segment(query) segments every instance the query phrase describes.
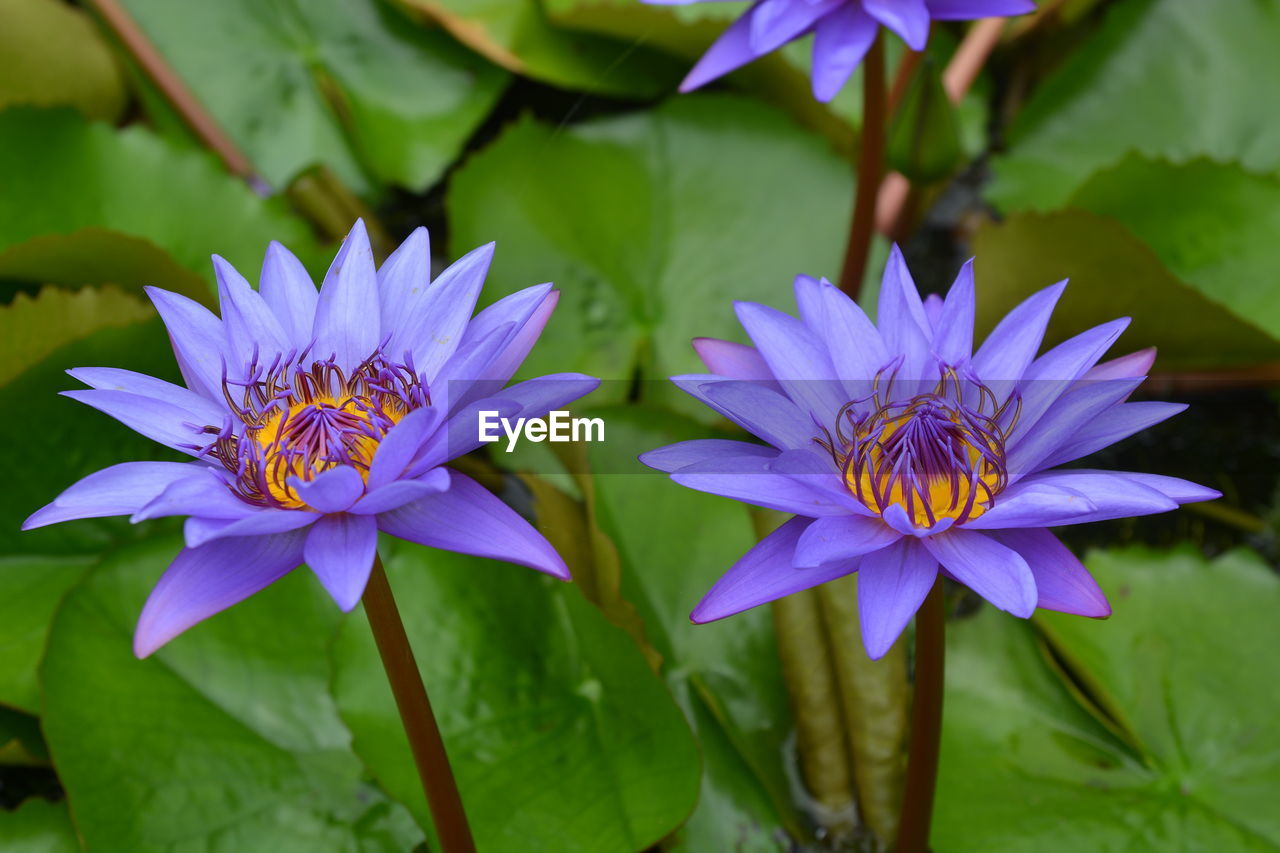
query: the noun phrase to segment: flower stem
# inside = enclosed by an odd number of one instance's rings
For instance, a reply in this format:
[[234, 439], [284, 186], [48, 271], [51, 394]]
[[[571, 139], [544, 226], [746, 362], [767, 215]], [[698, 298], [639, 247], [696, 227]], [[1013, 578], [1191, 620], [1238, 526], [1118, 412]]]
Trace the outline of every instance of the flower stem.
[[886, 108], [886, 87], [883, 38], [878, 33], [862, 62], [863, 84], [863, 120], [859, 145], [853, 218], [840, 278], [840, 288], [852, 298], [857, 298], [862, 283], [876, 221], [876, 206], [884, 163]]
[[375, 555], [373, 567], [363, 598], [364, 608], [406, 732], [443, 853], [474, 853], [475, 846], [441, 735], [380, 557]]
[[943, 580], [940, 575], [917, 613], [915, 647], [915, 688], [912, 711], [910, 748], [902, 809], [898, 827], [896, 853], [923, 853], [927, 851], [934, 800], [940, 748], [944, 678], [945, 644], [945, 606]]

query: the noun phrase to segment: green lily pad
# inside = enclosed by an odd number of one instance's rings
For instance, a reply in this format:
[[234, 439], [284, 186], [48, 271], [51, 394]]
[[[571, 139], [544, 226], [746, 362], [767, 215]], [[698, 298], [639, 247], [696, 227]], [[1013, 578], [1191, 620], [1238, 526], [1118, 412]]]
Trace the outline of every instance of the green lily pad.
[[1092, 553], [1086, 562], [1111, 599], [1114, 614], [1104, 622], [1045, 612], [1036, 617], [1051, 647], [1100, 706], [1107, 726], [1082, 705], [1046, 657], [1032, 627], [987, 608], [979, 617], [954, 625], [949, 642], [944, 741], [933, 844], [938, 853], [979, 849], [993, 853], [1051, 850], [1165, 851], [1170, 850], [1274, 851], [1280, 848], [1280, 816], [1273, 807], [1280, 796], [1280, 731], [1274, 724], [1274, 710], [1280, 702], [1280, 665], [1266, 652], [1280, 643], [1280, 579], [1254, 554], [1238, 550], [1209, 563], [1189, 548], [1166, 553], [1133, 548]]
[[269, 183], [280, 189], [307, 166], [325, 163], [351, 187], [364, 192], [385, 181], [420, 192], [436, 180], [494, 104], [508, 77], [438, 32], [425, 31], [379, 0], [237, 1], [176, 5], [166, 0], [128, 0], [124, 3], [186, 83]]
[[[1076, 209], [1050, 214], [1022, 213], [998, 224], [986, 224], [975, 237], [979, 332], [989, 331], [1000, 317], [1033, 292], [1065, 277], [1071, 280], [1054, 314], [1046, 344], [1059, 342], [1092, 326], [1124, 315], [1134, 319], [1116, 349], [1117, 354], [1156, 345], [1163, 369], [1255, 363], [1280, 357], [1280, 344], [1264, 330], [1274, 328], [1271, 317], [1244, 316], [1227, 309], [1170, 271], [1155, 253], [1117, 221]], [[1268, 298], [1268, 279], [1234, 284], [1237, 293], [1247, 293], [1255, 306]]]
[[44, 688], [44, 731], [79, 830], [89, 850], [184, 851], [194, 848], [222, 851], [271, 850], [281, 853], [328, 851], [404, 853], [423, 837], [405, 811], [367, 783], [330, 696], [327, 647], [342, 615], [308, 571], [296, 572], [257, 595], [193, 629], [144, 662], [134, 658], [130, 645], [134, 624], [145, 597], [182, 544], [177, 537], [163, 536], [115, 551], [69, 595], [55, 619], [40, 674]]
[[[208, 153], [176, 148], [137, 125], [118, 132], [103, 123], [89, 122], [70, 110], [38, 110], [22, 108], [0, 112], [0, 241], [0, 251], [52, 234], [68, 235], [86, 228], [104, 228], [148, 241], [166, 252], [175, 262], [213, 283], [210, 254], [218, 253], [254, 279], [270, 239], [280, 240], [309, 262], [318, 256], [317, 243], [306, 224], [288, 212], [280, 199], [261, 199], [239, 180], [229, 175]], [[114, 282], [125, 287], [152, 282]]]
[[[572, 587], [526, 569], [384, 540], [386, 568], [437, 715], [479, 849], [493, 853], [631, 853], [651, 846], [682, 823], [693, 807], [698, 787], [698, 751], [680, 711], [626, 634], [612, 625]], [[409, 807], [424, 828], [431, 824], [405, 737], [367, 625], [358, 617], [345, 624], [334, 646], [334, 690], [341, 713], [354, 734], [356, 748], [383, 787]]]
[[1243, 0], [1219, 0], [1210, 9], [1196, 0], [1128, 0], [1114, 4], [1103, 28], [1054, 73], [1021, 112], [1008, 136], [1009, 153], [994, 160], [995, 179], [987, 196], [1005, 210], [1058, 208], [1092, 173], [1119, 162], [1131, 152], [1181, 163], [1202, 157], [1238, 164], [1250, 172], [1273, 173], [1280, 167], [1280, 88], [1258, 84], [1280, 76], [1280, 18], [1272, 4]]
[[[701, 369], [688, 343], [695, 335], [742, 339], [731, 305], [736, 298], [789, 306], [795, 274], [837, 276], [851, 210], [852, 180], [849, 168], [819, 139], [800, 130], [779, 113], [740, 97], [692, 96], [670, 102], [652, 112], [555, 129], [527, 121], [512, 126], [496, 143], [470, 160], [454, 177], [449, 195], [450, 239], [455, 250], [492, 239], [499, 243], [485, 298], [492, 299], [539, 281], [552, 280], [563, 290], [559, 308], [526, 365], [529, 376], [572, 369], [610, 378], [630, 377], [638, 367], [644, 379]], [[597, 403], [621, 399], [627, 383], [615, 383], [592, 396]]]

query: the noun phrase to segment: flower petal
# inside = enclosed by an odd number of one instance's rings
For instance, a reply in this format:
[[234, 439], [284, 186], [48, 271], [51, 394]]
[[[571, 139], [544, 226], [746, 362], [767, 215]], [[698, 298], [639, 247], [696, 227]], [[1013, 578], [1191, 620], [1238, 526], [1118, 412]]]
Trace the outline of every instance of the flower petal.
[[1186, 410], [1187, 404], [1148, 401], [1118, 404], [1093, 418], [1072, 433], [1070, 439], [1041, 463], [1041, 468], [1051, 468], [1082, 458], [1157, 424]]
[[445, 491], [449, 488], [450, 480], [449, 470], [445, 468], [435, 468], [418, 478], [397, 480], [370, 491], [356, 502], [348, 511], [354, 514], [372, 515], [393, 510], [405, 504], [431, 494]]
[[520, 564], [568, 581], [571, 577], [565, 563], [546, 539], [513, 510], [470, 478], [451, 470], [449, 491], [425, 497], [377, 516], [378, 528], [393, 536], [437, 548]]
[[1175, 500], [1125, 472], [1078, 469], [1070, 469], [1034, 474], [1021, 482], [1028, 485], [1039, 485], [1072, 490], [1086, 496], [1094, 505], [1094, 509], [1075, 518], [1054, 522], [1058, 524], [1073, 524], [1160, 513], [1175, 509], [1179, 505]]
[[129, 521], [135, 523], [156, 518], [178, 515], [194, 515], [214, 519], [239, 519], [254, 513], [257, 509], [234, 495], [223, 478], [211, 468], [205, 468], [196, 475], [175, 480], [154, 498], [135, 512]]
[[963, 526], [968, 529], [992, 529], [1045, 527], [1071, 523], [1097, 510], [1097, 506], [1086, 494], [1071, 488], [1023, 480], [1010, 486], [996, 497], [993, 507], [977, 517], [966, 522]]
[[1127, 479], [1157, 491], [1180, 504], [1215, 500], [1222, 497], [1222, 492], [1183, 479], [1155, 474], [1127, 472], [1108, 472], [1112, 473], [1123, 473]]
[[849, 509], [800, 479], [773, 472], [770, 468], [775, 458], [753, 454], [736, 457], [720, 457], [708, 459], [684, 467], [670, 476], [673, 481], [688, 488], [719, 495], [770, 509], [811, 517], [849, 514]]
[[203, 306], [184, 296], [150, 286], [143, 288], [163, 320], [169, 335], [176, 359], [185, 382], [190, 389], [215, 401], [223, 401], [222, 374], [227, 344], [222, 322]]
[[267, 587], [301, 563], [304, 535], [294, 532], [271, 536], [221, 539], [198, 548], [186, 548], [181, 551], [152, 590], [140, 616], [134, 639], [134, 654], [143, 659], [190, 627]]
[[1040, 529], [1005, 530], [991, 534], [996, 540], [1018, 552], [1028, 564], [1035, 579], [1038, 596], [1037, 607], [1094, 618], [1105, 618], [1111, 614], [1111, 608], [1103, 592], [1079, 559], [1048, 530]]
[[365, 226], [361, 220], [357, 220], [338, 252], [325, 277], [318, 296], [313, 331], [315, 339], [313, 355], [322, 360], [333, 356], [340, 367], [349, 370], [360, 364], [376, 351], [382, 339], [377, 278], [372, 252]]
[[685, 441], [659, 448], [640, 454], [639, 461], [651, 468], [669, 473], [675, 472], [687, 466], [723, 459], [735, 459], [739, 457], [757, 457], [772, 459], [778, 455], [777, 449], [753, 443], [722, 439], [698, 439]]
[[904, 536], [923, 537], [933, 536], [949, 529], [954, 525], [955, 519], [950, 517], [937, 518], [932, 525], [915, 523], [913, 519], [907, 515], [906, 509], [900, 504], [894, 503], [884, 509], [881, 516], [884, 523]]
[[239, 519], [222, 519], [191, 516], [184, 524], [184, 538], [188, 547], [195, 548], [214, 540], [235, 537], [253, 537], [290, 532], [308, 527], [321, 518], [319, 514], [305, 510], [262, 508]]
[[862, 5], [870, 15], [898, 34], [911, 49], [918, 52], [924, 49], [929, 34], [930, 16], [925, 0], [862, 0]]
[[207, 467], [200, 463], [140, 461], [122, 463], [94, 472], [66, 489], [53, 501], [33, 514], [23, 522], [22, 529], [27, 530], [63, 521], [131, 514], [153, 499], [172, 483], [195, 476], [203, 476]]
[[[773, 459], [769, 466], [770, 470], [795, 481], [814, 493], [815, 499], [824, 505], [829, 504], [843, 508], [848, 513], [870, 516], [876, 515], [858, 500], [848, 489], [841, 474], [836, 469], [834, 463], [826, 453], [812, 448], [786, 451]], [[838, 514], [829, 510], [822, 515]]]
[[972, 359], [974, 370], [981, 380], [992, 387], [1002, 401], [1015, 381], [1022, 377], [1038, 351], [1054, 308], [1067, 284], [1063, 281], [1041, 290], [1026, 299], [1005, 316], [985, 340]]
[[105, 390], [73, 390], [60, 392], [64, 396], [84, 403], [114, 418], [139, 434], [186, 454], [198, 456], [210, 437], [189, 411], [175, 404], [123, 391]]
[[813, 569], [794, 569], [792, 559], [800, 536], [811, 523], [810, 519], [793, 517], [755, 545], [721, 577], [693, 610], [690, 617], [694, 623], [704, 623], [720, 619], [857, 571], [858, 561], [851, 561]]
[[731, 379], [748, 380], [766, 384], [773, 383], [776, 391], [781, 389], [776, 383], [768, 365], [755, 347], [730, 341], [711, 338], [695, 338], [692, 343], [693, 348], [708, 370], [713, 374]]
[[706, 376], [676, 376], [671, 379], [680, 388], [756, 436], [780, 449], [796, 448], [810, 445], [817, 431], [809, 416], [784, 395], [757, 383]]
[[1029, 365], [1017, 387], [1021, 398], [1016, 426], [1009, 436], [1009, 442], [1013, 443], [1030, 430], [1050, 407], [1085, 374], [1110, 347], [1129, 324], [1129, 318], [1121, 318], [1093, 328], [1058, 345]]
[[856, 3], [848, 1], [823, 17], [816, 24], [812, 55], [812, 90], [816, 100], [825, 103], [834, 98], [860, 63], [874, 40], [879, 25]]
[[344, 514], [323, 516], [308, 532], [304, 549], [304, 560], [342, 611], [349, 612], [358, 604], [368, 580], [376, 552], [377, 536], [377, 523], [372, 516]]
[[1038, 597], [1034, 577], [1022, 556], [1010, 548], [981, 533], [954, 528], [942, 534], [920, 540], [923, 545], [951, 575], [997, 607], [1022, 618], [1028, 618], [1034, 611]]
[[729, 26], [698, 61], [679, 85], [680, 93], [687, 93], [752, 61], [760, 55], [751, 47], [750, 38], [754, 7], [751, 8]]
[[789, 398], [811, 415], [810, 420], [816, 423], [829, 424], [846, 401], [828, 352], [806, 325], [796, 318], [766, 306], [748, 302], [737, 302], [735, 306], [738, 318], [769, 367], [772, 374]]
[[493, 257], [495, 244], [491, 243], [473, 250], [451, 265], [422, 293], [411, 295], [398, 325], [391, 331], [388, 351], [397, 358], [404, 352], [412, 352], [415, 368], [430, 381], [458, 347], [470, 318]]
[[1141, 383], [1141, 379], [1129, 379], [1078, 383], [1067, 392], [1025, 433], [1013, 440], [1007, 450], [1007, 470], [1012, 483], [1028, 474], [1046, 467], [1046, 461], [1055, 456], [1062, 446], [1074, 440], [1079, 431], [1125, 399]]
[[1089, 380], [1128, 378], [1147, 375], [1155, 360], [1157, 352], [1155, 347], [1151, 347], [1096, 365], [1083, 377]]
[[309, 481], [293, 476], [288, 478], [287, 483], [296, 495], [309, 506], [322, 513], [344, 512], [364, 493], [364, 481], [360, 474], [353, 466], [341, 465], [322, 472]]
[[[392, 253], [378, 269], [376, 274], [381, 308], [380, 323], [385, 335], [398, 327], [410, 301], [431, 285], [431, 258], [429, 233], [425, 227], [418, 227]], [[392, 351], [392, 357], [399, 357], [399, 353]]]
[[823, 16], [837, 8], [844, 0], [760, 0], [750, 9], [751, 27], [749, 37], [751, 48], [758, 56], [770, 52], [806, 33]]
[[96, 390], [117, 390], [150, 398], [180, 407], [189, 413], [191, 422], [214, 426], [221, 426], [229, 416], [225, 405], [220, 405], [195, 392], [159, 379], [129, 370], [114, 368], [75, 368], [67, 371], [72, 377]]
[[1035, 11], [1035, 3], [1031, 0], [925, 0], [931, 17], [938, 20], [971, 20], [986, 17], [1001, 17], [1028, 14]]
[[817, 284], [821, 307], [820, 316], [814, 320], [819, 326], [817, 333], [826, 343], [836, 375], [843, 380], [846, 394], [851, 399], [860, 396], [881, 369], [889, 364], [890, 358], [882, 335], [856, 302], [823, 278]]
[[851, 559], [887, 547], [902, 538], [902, 534], [888, 526], [881, 520], [863, 516], [842, 515], [816, 519], [800, 537], [793, 562], [797, 568], [813, 568], [833, 562]]
[[512, 377], [530, 351], [545, 327], [558, 303], [560, 294], [549, 283], [523, 289], [501, 299], [477, 313], [468, 325], [459, 348], [463, 348], [473, 341], [480, 341], [494, 329], [511, 325], [513, 330], [489, 365], [478, 374], [478, 378], [503, 384]]
[[936, 580], [938, 561], [914, 539], [903, 539], [895, 544], [861, 558], [858, 581], [859, 618], [864, 646], [871, 659], [879, 659], [890, 649], [923, 602]]
[[213, 260], [217, 282], [223, 325], [227, 336], [229, 352], [236, 359], [227, 365], [231, 378], [238, 381], [246, 378], [238, 373], [255, 360], [257, 365], [270, 366], [276, 358], [292, 350], [290, 338], [259, 293], [255, 292], [245, 278], [220, 256], [214, 255]]
[[975, 302], [973, 262], [971, 258], [962, 267], [946, 297], [939, 316], [933, 344], [934, 353], [945, 363], [955, 366], [968, 361], [972, 355]]
[[366, 484], [369, 493], [401, 476], [427, 439], [439, 425], [443, 416], [441, 411], [433, 406], [412, 411], [391, 428], [379, 444], [371, 464]]
[[286, 248], [273, 240], [268, 247], [261, 272], [259, 290], [262, 299], [275, 316], [294, 350], [301, 352], [311, 344], [318, 300], [318, 293], [314, 282], [302, 263]]
[[903, 356], [902, 378], [908, 380], [932, 378], [925, 374], [930, 352], [932, 333], [917, 289], [899, 247], [894, 243], [884, 270], [878, 301], [878, 325], [888, 353]]

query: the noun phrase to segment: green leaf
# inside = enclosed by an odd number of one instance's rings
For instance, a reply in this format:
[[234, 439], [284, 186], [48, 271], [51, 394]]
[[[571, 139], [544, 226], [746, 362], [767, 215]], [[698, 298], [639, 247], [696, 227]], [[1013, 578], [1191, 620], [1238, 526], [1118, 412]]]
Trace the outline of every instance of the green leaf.
[[11, 812], [0, 810], [0, 844], [7, 853], [78, 853], [81, 849], [65, 803], [54, 803], [38, 798], [32, 798], [21, 804], [17, 810]]
[[0, 703], [36, 715], [40, 710], [40, 696], [36, 669], [44, 652], [50, 622], [65, 594], [93, 562], [92, 558], [75, 556], [57, 557], [24, 555], [0, 557], [0, 623], [6, 627], [0, 637]]
[[507, 76], [468, 52], [442, 33], [425, 31], [377, 0], [233, 0], [179, 5], [163, 0], [126, 0], [125, 5], [227, 133], [236, 141], [267, 182], [280, 189], [307, 166], [324, 162], [355, 190], [386, 181], [419, 192], [436, 181], [495, 102]]
[[11, 303], [0, 307], [0, 386], [5, 385], [24, 370], [37, 363], [60, 346], [83, 337], [101, 328], [127, 326], [153, 318], [156, 314], [150, 305], [113, 287], [91, 288], [70, 291], [55, 287], [45, 287], [33, 298], [20, 292]]
[[30, 714], [15, 710], [0, 703], [0, 768], [6, 765], [47, 765], [49, 761], [48, 751], [40, 730], [38, 718]]
[[[496, 853], [632, 853], [654, 844], [685, 820], [697, 797], [698, 755], [688, 727], [666, 690], [624, 632], [612, 625], [572, 587], [523, 568], [391, 542], [384, 542], [386, 567], [445, 739], [479, 849]], [[367, 625], [358, 617], [345, 625], [334, 646], [334, 690], [341, 713], [355, 735], [355, 746], [383, 787], [412, 810], [422, 826], [429, 826], [429, 817], [405, 737]]]
[[646, 634], [662, 657], [664, 674], [704, 744], [703, 796], [685, 835], [689, 851], [732, 849], [741, 841], [750, 849], [776, 849], [777, 839], [800, 836], [799, 823], [785, 779], [784, 745], [793, 728], [769, 609], [758, 608], [718, 623], [691, 625], [687, 615], [711, 586], [756, 540], [746, 508], [735, 502], [680, 487], [635, 461], [637, 453], [678, 441], [707, 435], [707, 429], [684, 418], [635, 406], [591, 411], [607, 422], [606, 442], [589, 445], [598, 523], [615, 544], [622, 561], [622, 593], [642, 615]]
[[1130, 156], [1115, 167], [1094, 175], [1073, 196], [1070, 205], [1117, 220], [1154, 251], [1174, 275], [1238, 317], [1280, 339], [1280, 291], [1274, 280], [1280, 257], [1274, 236], [1280, 232], [1280, 177], [1250, 174], [1237, 166], [1200, 160], [1181, 165]]
[[[307, 226], [289, 213], [279, 199], [262, 200], [204, 153], [174, 148], [139, 125], [117, 132], [105, 124], [87, 122], [73, 112], [12, 109], [0, 114], [0, 251], [48, 234], [65, 234], [97, 226], [152, 242], [184, 267], [213, 282], [209, 254], [216, 252], [254, 279], [269, 240], [276, 239], [294, 249], [305, 261], [314, 259], [319, 251]], [[150, 283], [118, 280], [114, 283], [129, 287]]]
[[[1171, 273], [1151, 250], [1116, 221], [1081, 211], [1072, 210], [1046, 215], [1028, 213], [1015, 215], [1003, 223], [984, 225], [974, 240], [979, 301], [977, 326], [980, 331], [992, 329], [997, 320], [1032, 292], [1066, 277], [1071, 280], [1053, 317], [1046, 343], [1056, 343], [1099, 323], [1125, 315], [1134, 318], [1116, 353], [1157, 345], [1164, 369], [1254, 363], [1280, 357], [1280, 344], [1261, 330], [1262, 317], [1251, 322], [1234, 315]], [[1257, 294], [1266, 292], [1259, 281]]]
[[46, 106], [72, 105], [89, 117], [115, 121], [123, 111], [128, 100], [122, 71], [93, 23], [83, 11], [59, 0], [0, 0], [0, 18], [5, 24], [0, 30], [0, 109], [17, 105]]
[[1259, 84], [1280, 77], [1280, 14], [1272, 3], [1249, 0], [1220, 0], [1207, 15], [1205, 4], [1196, 0], [1127, 0], [1115, 4], [1103, 27], [1043, 85], [1017, 119], [1009, 135], [1010, 152], [994, 161], [996, 179], [987, 196], [1005, 210], [1058, 208], [1092, 173], [1118, 162], [1131, 152], [1181, 163], [1201, 157], [1238, 163], [1251, 172], [1275, 172], [1280, 165], [1280, 88]]
[[1272, 719], [1280, 697], [1280, 665], [1264, 651], [1280, 644], [1280, 580], [1255, 554], [1239, 550], [1210, 563], [1189, 548], [1167, 553], [1136, 548], [1092, 553], [1086, 562], [1109, 596], [1115, 613], [1104, 622], [1042, 611], [1038, 619], [1056, 653], [1138, 744], [1136, 755], [1081, 706], [1040, 649], [1033, 629], [989, 608], [976, 618], [956, 625], [949, 640], [945, 729], [934, 843], [938, 851], [979, 849], [999, 853], [1052, 849], [1148, 851], [1187, 850], [1275, 851], [1280, 848], [1280, 818], [1273, 806], [1280, 796], [1280, 733]]
[[[545, 279], [554, 281], [563, 291], [561, 304], [526, 366], [529, 375], [571, 370], [626, 378], [641, 366], [643, 378], [657, 378], [698, 368], [688, 341], [697, 335], [742, 339], [731, 305], [734, 299], [754, 299], [787, 306], [796, 273], [836, 276], [851, 208], [851, 170], [817, 138], [804, 133], [771, 109], [737, 97], [693, 96], [672, 101], [652, 112], [554, 130], [529, 121], [512, 126], [499, 141], [470, 160], [453, 179], [449, 202], [451, 243], [455, 251], [495, 239], [499, 247], [486, 290], [489, 300]], [[626, 383], [614, 383], [613, 393], [599, 392], [592, 399], [603, 403], [620, 397]]]
[[622, 97], [651, 98], [673, 89], [679, 78], [679, 65], [632, 38], [611, 39], [559, 27], [549, 21], [542, 0], [393, 0], [413, 14], [448, 31], [456, 39], [499, 66], [534, 79], [560, 87]]
[[297, 571], [255, 596], [191, 630], [146, 661], [135, 660], [130, 647], [135, 620], [149, 590], [182, 545], [179, 538], [165, 536], [118, 550], [69, 594], [54, 622], [42, 671], [45, 734], [87, 849], [124, 851], [271, 850], [280, 853], [330, 851], [403, 853], [422, 837], [406, 813], [366, 782], [328, 691], [330, 673], [325, 650], [342, 615], [308, 571]]

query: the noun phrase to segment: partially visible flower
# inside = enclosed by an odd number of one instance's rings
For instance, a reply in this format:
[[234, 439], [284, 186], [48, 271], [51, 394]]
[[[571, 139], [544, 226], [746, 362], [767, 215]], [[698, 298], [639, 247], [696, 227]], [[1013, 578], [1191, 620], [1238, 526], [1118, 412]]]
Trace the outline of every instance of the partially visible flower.
[[737, 303], [737, 315], [755, 346], [701, 338], [694, 343], [711, 374], [672, 377], [681, 388], [767, 443], [711, 439], [684, 442], [649, 452], [640, 459], [685, 486], [796, 515], [754, 547], [718, 581], [691, 615], [695, 623], [715, 620], [857, 571], [860, 618], [866, 649], [874, 659], [883, 655], [904, 629], [941, 572], [1018, 617], [1028, 617], [1039, 607], [1099, 618], [1111, 613], [1106, 598], [1080, 561], [1045, 528], [1169, 511], [1182, 503], [1215, 499], [1220, 493], [1186, 481], [1160, 475], [1081, 469], [1047, 470], [1079, 459], [1184, 410], [1183, 404], [1126, 401], [1155, 359], [1151, 350], [1097, 364], [1129, 322], [1119, 319], [1084, 332], [1035, 357], [1065, 281], [1034, 294], [1003, 319], [976, 352], [972, 348], [975, 305], [972, 260], [964, 266], [946, 298], [921, 299], [896, 246], [883, 276], [876, 327], [853, 301], [828, 283], [800, 275], [794, 285], [801, 319], [755, 303]]
[[214, 256], [222, 318], [175, 292], [147, 289], [165, 324], [187, 388], [120, 368], [76, 368], [68, 373], [93, 389], [63, 392], [158, 442], [193, 457], [191, 462], [127, 462], [90, 474], [26, 520], [24, 529], [80, 518], [130, 515], [133, 522], [165, 516], [185, 516], [185, 546], [153, 589], [137, 625], [133, 650], [143, 658], [186, 629], [261, 590], [305, 561], [343, 611], [352, 609], [361, 598], [374, 558], [378, 531], [429, 546], [518, 563], [568, 580], [565, 562], [530, 524], [471, 479], [443, 464], [479, 445], [476, 412], [486, 408], [510, 417], [536, 417], [594, 390], [599, 380], [579, 374], [559, 374], [504, 387], [538, 338], [559, 298], [549, 283], [507, 296], [471, 317], [495, 248], [490, 243], [467, 254], [431, 281], [428, 233], [421, 227], [376, 270], [364, 224], [358, 222], [337, 253], [319, 292], [298, 259], [276, 242], [267, 251], [258, 291], [224, 260]]
[[[817, 101], [831, 101], [863, 59], [882, 24], [901, 37], [913, 51], [924, 50], [932, 20], [958, 20], [1019, 15], [1035, 11], [1033, 0], [758, 0], [719, 37], [679, 86], [682, 92], [690, 91], [812, 32], [814, 36], [812, 52], [812, 89]], [[699, 0], [643, 0], [656, 5], [686, 5]]]

